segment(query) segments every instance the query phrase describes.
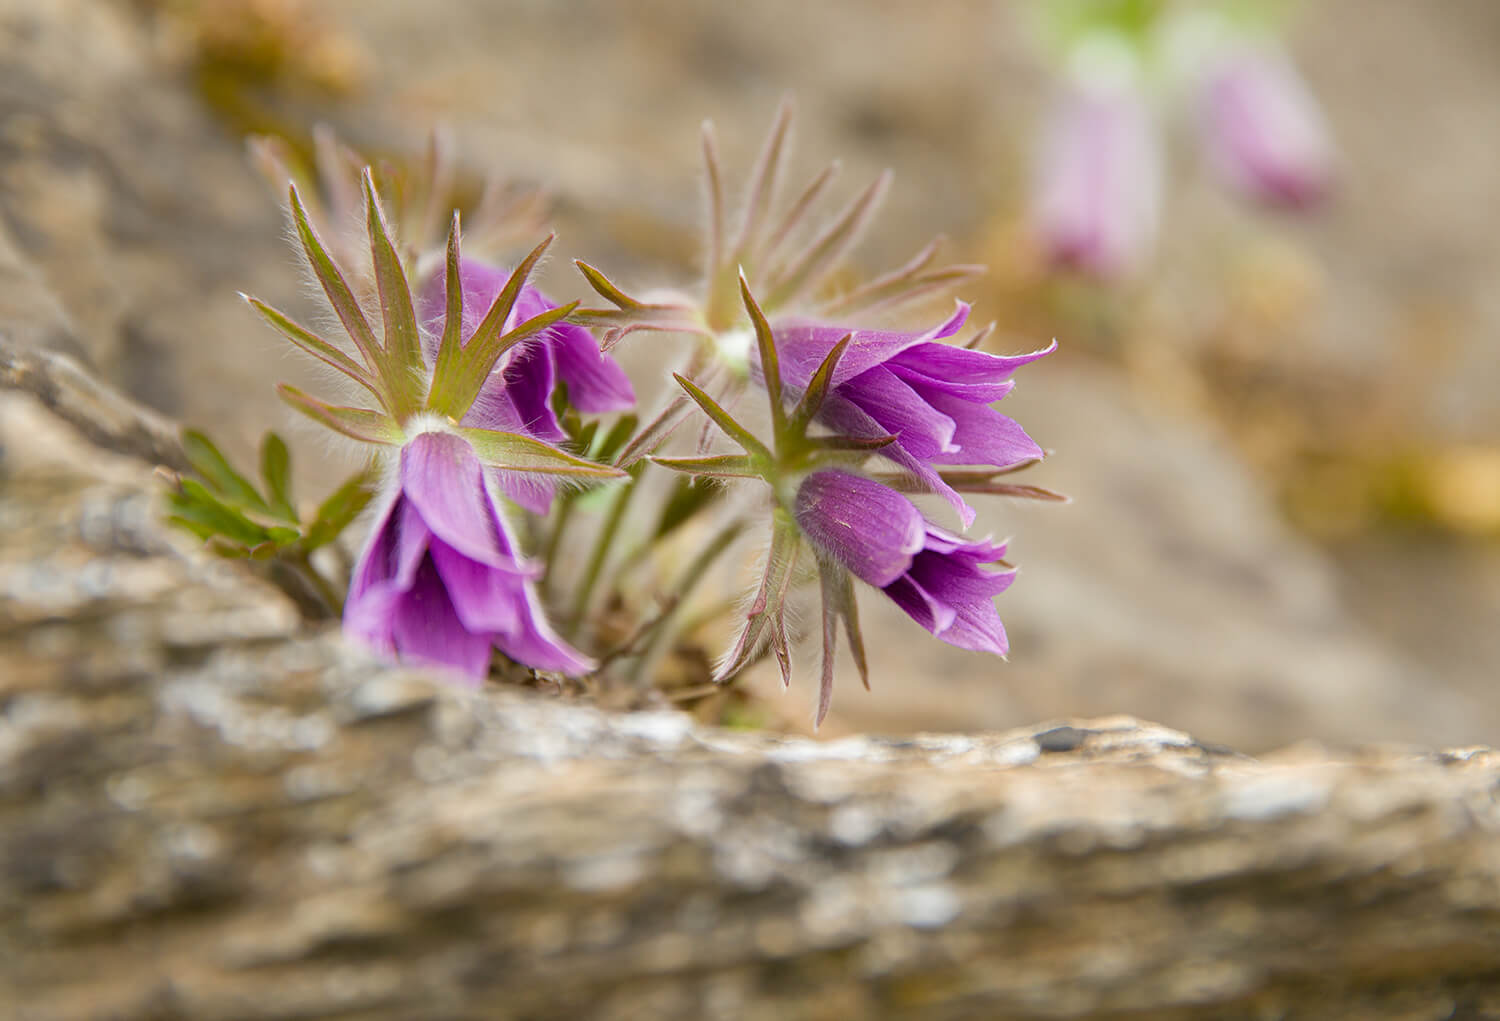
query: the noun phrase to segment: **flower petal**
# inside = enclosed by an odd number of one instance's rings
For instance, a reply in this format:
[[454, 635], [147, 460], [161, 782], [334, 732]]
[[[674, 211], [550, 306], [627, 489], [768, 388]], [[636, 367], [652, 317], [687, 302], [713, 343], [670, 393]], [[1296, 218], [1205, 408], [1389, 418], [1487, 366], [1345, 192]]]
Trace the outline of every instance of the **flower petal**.
[[460, 437], [449, 433], [429, 432], [416, 436], [402, 449], [400, 470], [402, 491], [435, 535], [463, 555], [495, 567], [504, 568], [516, 562], [508, 542], [502, 535], [485, 484], [482, 465], [469, 444]]
[[1010, 378], [1015, 370], [1054, 351], [1056, 347], [1055, 341], [1046, 348], [1022, 355], [1002, 356], [935, 343], [917, 345], [892, 358], [886, 365], [917, 388], [938, 389], [969, 400], [990, 403], [1006, 396], [1014, 383]]
[[953, 444], [956, 427], [954, 419], [928, 402], [910, 386], [885, 367], [877, 366], [838, 388], [838, 397], [858, 406], [880, 426], [882, 433], [899, 435], [899, 444], [917, 458], [933, 459], [946, 452], [957, 451]]
[[[973, 523], [975, 512], [957, 491], [945, 483], [936, 469], [926, 460], [913, 455], [899, 439], [876, 452], [903, 469], [930, 491], [941, 495], [959, 515], [963, 525], [966, 529]], [[825, 402], [818, 419], [837, 432], [852, 436], [870, 438], [887, 435], [887, 431], [863, 409], [840, 397], [831, 395]]]
[[568, 322], [552, 326], [547, 339], [555, 364], [557, 376], [568, 385], [568, 402], [579, 411], [592, 414], [626, 410], [635, 405], [635, 394], [629, 379], [614, 359], [602, 353], [592, 335], [584, 328]]
[[959, 301], [953, 316], [925, 332], [850, 330], [847, 326], [794, 320], [778, 323], [775, 328], [777, 347], [784, 382], [791, 387], [805, 387], [829, 351], [846, 335], [854, 334], [835, 371], [832, 383], [837, 386], [915, 346], [951, 336], [959, 331], [968, 317], [970, 306]]
[[949, 416], [956, 426], [953, 436], [954, 447], [932, 456], [936, 462], [946, 464], [1010, 466], [1041, 458], [1045, 453], [1017, 422], [984, 404], [973, 403], [944, 393], [932, 392], [927, 395], [933, 407]]
[[430, 557], [425, 559], [417, 571], [411, 588], [404, 593], [392, 613], [392, 635], [397, 652], [405, 659], [448, 665], [465, 674], [477, 684], [487, 675], [491, 652], [491, 637], [487, 634], [477, 634], [466, 629], [457, 615], [442, 579]]
[[826, 470], [812, 473], [797, 490], [795, 518], [807, 537], [866, 582], [879, 587], [890, 584], [910, 567], [913, 555], [922, 548], [925, 535], [925, 520], [915, 506], [901, 494], [870, 479], [837, 470]]

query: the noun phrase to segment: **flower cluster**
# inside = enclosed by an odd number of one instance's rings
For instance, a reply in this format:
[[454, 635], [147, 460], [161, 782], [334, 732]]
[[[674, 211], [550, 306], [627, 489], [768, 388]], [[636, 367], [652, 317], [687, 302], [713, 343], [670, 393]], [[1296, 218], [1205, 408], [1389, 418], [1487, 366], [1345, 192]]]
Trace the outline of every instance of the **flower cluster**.
[[[341, 373], [362, 400], [333, 404], [283, 384], [278, 392], [295, 410], [372, 451], [372, 523], [348, 584], [342, 617], [347, 635], [389, 657], [446, 665], [476, 683], [489, 674], [494, 653], [537, 672], [573, 676], [650, 668], [690, 627], [681, 609], [716, 558], [769, 525], [770, 543], [753, 596], [712, 679], [726, 682], [769, 654], [790, 684], [794, 639], [787, 612], [802, 581], [816, 573], [821, 591], [823, 658], [818, 721], [829, 711], [837, 634], [843, 631], [862, 676], [867, 668], [857, 611], [856, 582], [878, 590], [934, 637], [961, 648], [1005, 656], [1009, 644], [993, 600], [1015, 579], [1004, 546], [930, 521], [907, 494], [929, 492], [946, 501], [963, 531], [975, 522], [974, 493], [1058, 499], [1048, 491], [1006, 480], [1044, 454], [1019, 424], [992, 407], [1012, 391], [1015, 371], [1054, 349], [1005, 356], [982, 350], [988, 328], [959, 341], [971, 309], [962, 302], [930, 328], [906, 329], [911, 308], [977, 275], [979, 267], [936, 263], [937, 241], [893, 271], [840, 291], [835, 277], [889, 183], [884, 174], [821, 224], [814, 212], [837, 167], [827, 169], [787, 204], [779, 193], [793, 120], [784, 102], [745, 189], [741, 217], [730, 225], [712, 130], [703, 135], [709, 211], [706, 270], [698, 289], [631, 296], [586, 262], [577, 266], [608, 305], [593, 309], [553, 303], [531, 280], [550, 238], [510, 266], [466, 255], [457, 211], [442, 245], [430, 225], [447, 186], [435, 155], [425, 177], [398, 189], [405, 204], [389, 202], [370, 167], [352, 177], [353, 154], [320, 136], [322, 201], [308, 207], [308, 177], [289, 189], [291, 216], [303, 255], [346, 336], [331, 340], [253, 298], [250, 304], [291, 343]], [[643, 421], [634, 414], [637, 389], [614, 354], [616, 344], [642, 330], [677, 334], [688, 341], [685, 361], [659, 412]], [[632, 602], [638, 568], [668, 543], [712, 531], [655, 609]], [[614, 648], [599, 646], [608, 630], [594, 612], [601, 577], [612, 579], [611, 612], [635, 611]], [[567, 564], [581, 518], [605, 510], [581, 566]], [[655, 524], [624, 526], [643, 513], [633, 494], [653, 487], [663, 494]], [[367, 243], [330, 248], [324, 237], [347, 238], [357, 217]], [[698, 415], [698, 446], [684, 450], [679, 426]], [[263, 164], [285, 173], [274, 146], [260, 146]], [[715, 450], [712, 426], [737, 449]]]
[[1331, 190], [1334, 149], [1318, 106], [1268, 23], [1269, 5], [1240, 0], [1175, 6], [1165, 0], [1063, 0], [1048, 6], [1058, 50], [1059, 86], [1038, 147], [1032, 215], [1036, 236], [1052, 263], [1100, 277], [1115, 277], [1142, 263], [1157, 234], [1164, 183], [1163, 104], [1179, 100], [1190, 107], [1207, 162], [1232, 189], [1256, 201], [1285, 208], [1309, 208]]

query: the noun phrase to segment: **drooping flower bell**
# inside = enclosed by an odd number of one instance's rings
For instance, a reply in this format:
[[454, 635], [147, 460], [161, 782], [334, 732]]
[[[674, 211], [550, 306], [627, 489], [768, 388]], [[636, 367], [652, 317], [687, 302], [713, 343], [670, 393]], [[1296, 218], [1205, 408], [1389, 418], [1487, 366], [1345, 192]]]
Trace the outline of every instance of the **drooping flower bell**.
[[1104, 278], [1116, 277], [1138, 266], [1153, 248], [1159, 225], [1163, 172], [1162, 142], [1157, 119], [1129, 50], [1103, 42], [1078, 46], [1069, 75], [1046, 118], [1035, 173], [1032, 200], [1032, 226], [1036, 237], [1050, 263]]
[[540, 569], [519, 557], [515, 541], [486, 483], [485, 470], [473, 448], [459, 435], [440, 431], [419, 433], [401, 448], [396, 476], [354, 572], [344, 612], [345, 630], [381, 652], [405, 659], [446, 664], [478, 681], [487, 671], [493, 645], [512, 660], [539, 669], [577, 676], [593, 669], [593, 662], [561, 639], [548, 624], [533, 583]]
[[1198, 110], [1201, 133], [1211, 164], [1237, 189], [1252, 198], [1272, 204], [1300, 208], [1316, 203], [1330, 191], [1333, 173], [1333, 147], [1320, 108], [1284, 50], [1269, 39], [1238, 38], [1221, 43], [1203, 62], [1199, 87]]
[[884, 591], [900, 608], [940, 640], [962, 648], [1007, 655], [1007, 636], [992, 600], [1012, 584], [1014, 570], [986, 571], [980, 567], [1003, 559], [1006, 546], [964, 539], [930, 523], [907, 497], [871, 479], [834, 468], [813, 472], [801, 484], [796, 495], [795, 518], [804, 535], [821, 551], [863, 581]]
[[[547, 624], [531, 576], [490, 490], [488, 476], [596, 481], [623, 476], [623, 472], [576, 457], [530, 434], [524, 426], [470, 415], [483, 398], [497, 405], [496, 388], [511, 393], [506, 357], [530, 344], [548, 366], [549, 331], [574, 307], [553, 308], [535, 293], [523, 303], [528, 276], [551, 240], [536, 247], [499, 288], [479, 321], [466, 328], [457, 214], [448, 235], [443, 314], [435, 337], [420, 326], [405, 267], [388, 227], [369, 169], [362, 177], [374, 294], [380, 310], [380, 335], [309, 220], [295, 187], [289, 192], [294, 224], [311, 268], [353, 344], [353, 355], [253, 298], [250, 303], [291, 342], [344, 374], [373, 398], [374, 407], [332, 405], [283, 383], [277, 392], [292, 407], [334, 431], [376, 447], [397, 464], [379, 504], [378, 521], [360, 557], [345, 608], [345, 631], [389, 654], [448, 664], [477, 679], [485, 674], [492, 645], [524, 665], [574, 674], [591, 669], [590, 660], [560, 640]], [[523, 378], [515, 386], [530, 394], [530, 381]]]

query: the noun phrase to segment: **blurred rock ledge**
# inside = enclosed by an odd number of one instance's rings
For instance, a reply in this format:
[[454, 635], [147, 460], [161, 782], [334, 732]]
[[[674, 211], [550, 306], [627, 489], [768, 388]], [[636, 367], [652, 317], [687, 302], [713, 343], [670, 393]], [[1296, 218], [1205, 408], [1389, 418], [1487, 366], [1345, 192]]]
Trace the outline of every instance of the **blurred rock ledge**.
[[1500, 1016], [1500, 755], [1484, 748], [1433, 754], [1391, 748], [1336, 756], [1307, 745], [1255, 760], [1200, 744], [1181, 732], [1117, 716], [990, 734], [810, 740], [700, 728], [675, 712], [610, 715], [587, 706], [504, 689], [473, 693], [370, 661], [329, 634], [303, 634], [287, 601], [233, 567], [186, 550], [156, 525], [147, 467], [89, 446], [30, 397], [0, 399], [0, 1000], [22, 1019], [583, 1018], [1383, 1018]]

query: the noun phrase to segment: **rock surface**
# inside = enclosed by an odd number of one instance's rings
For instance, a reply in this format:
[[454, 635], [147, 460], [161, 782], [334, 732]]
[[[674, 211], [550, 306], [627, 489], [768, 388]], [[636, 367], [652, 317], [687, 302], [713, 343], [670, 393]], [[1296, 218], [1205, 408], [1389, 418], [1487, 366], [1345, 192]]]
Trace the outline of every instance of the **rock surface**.
[[822, 741], [701, 728], [676, 712], [609, 714], [576, 702], [507, 690], [472, 692], [370, 662], [328, 633], [303, 634], [288, 600], [229, 565], [186, 550], [155, 523], [147, 468], [93, 447], [26, 396], [0, 400], [0, 663], [0, 1002], [33, 1021], [355, 1018], [1054, 1018], [1500, 1018], [1500, 753], [1475, 747], [1436, 755], [1392, 748], [1337, 756], [1308, 745], [1254, 760], [1133, 718], [1087, 719], [1000, 733]]
[[47, 457], [75, 442], [12, 398], [3, 422], [46, 440], [7, 468], [0, 550], [0, 646], [8, 667], [0, 686], [0, 996], [26, 1018], [405, 1016], [776, 1017], [1088, 1017], [1129, 1008], [1158, 1015], [1331, 1017], [1330, 1006], [1368, 1000], [1370, 1018], [1392, 1003], [1474, 1004], [1500, 959], [1500, 860], [1494, 855], [1500, 757], [1482, 750], [1442, 756], [1388, 753], [1336, 760], [1309, 748], [1258, 762], [1203, 747], [1177, 732], [1120, 718], [1010, 734], [817, 742], [702, 730], [671, 712], [615, 716], [541, 697], [462, 691], [363, 661], [329, 637], [296, 638], [290, 606], [225, 566], [180, 553], [152, 526], [139, 468], [108, 461], [86, 479]]

